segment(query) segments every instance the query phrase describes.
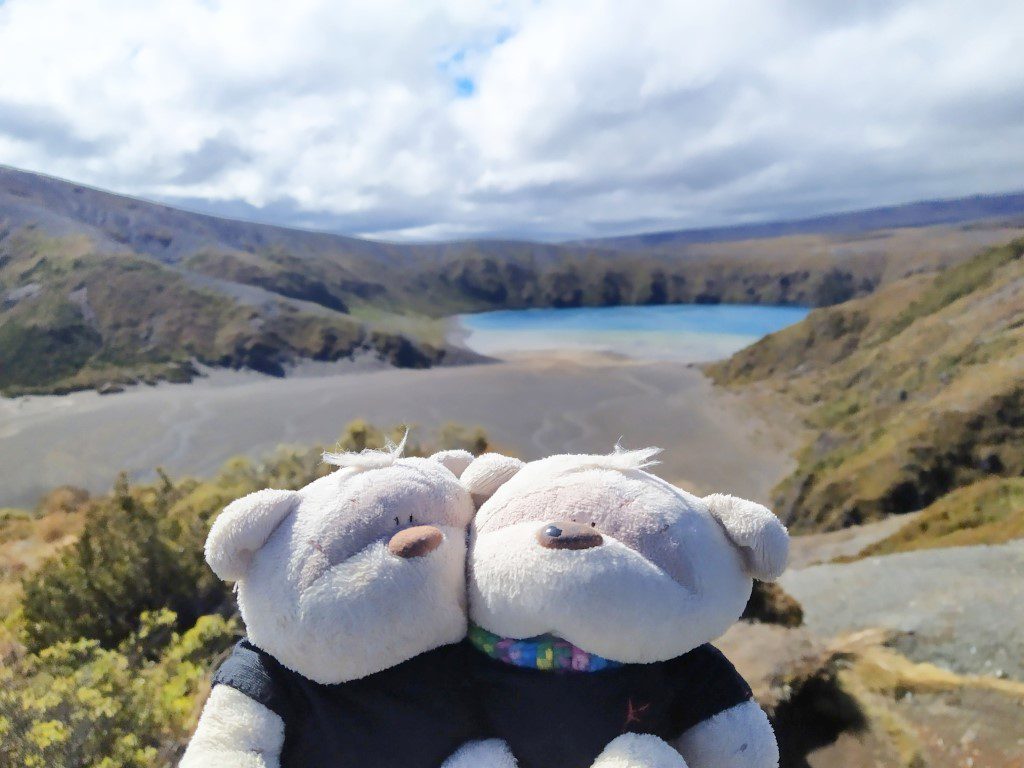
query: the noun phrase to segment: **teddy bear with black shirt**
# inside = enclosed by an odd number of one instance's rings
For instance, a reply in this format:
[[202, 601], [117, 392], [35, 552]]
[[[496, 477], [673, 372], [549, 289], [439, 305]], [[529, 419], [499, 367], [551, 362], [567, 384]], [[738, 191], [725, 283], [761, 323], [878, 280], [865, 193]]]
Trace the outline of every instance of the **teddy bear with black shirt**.
[[473, 459], [467, 451], [447, 451], [429, 458], [404, 458], [399, 445], [388, 450], [326, 456], [339, 469], [297, 491], [262, 490], [231, 503], [215, 521], [206, 544], [206, 560], [221, 578], [235, 582], [239, 608], [248, 633], [215, 674], [213, 688], [181, 764], [182, 768], [308, 768], [312, 766], [356, 766], [378, 768], [437, 768], [459, 748], [479, 735], [475, 708], [465, 675], [467, 665], [465, 575], [466, 534], [475, 506], [457, 476]]
[[773, 580], [783, 572], [788, 558], [788, 534], [777, 517], [761, 505], [723, 494], [697, 498], [646, 471], [658, 450], [617, 451], [608, 455], [562, 455], [528, 463], [496, 454], [480, 456], [461, 476], [479, 508], [471, 529], [468, 569], [473, 677], [488, 730], [505, 742], [485, 746], [490, 752], [456, 764], [504, 768], [777, 768], [778, 750], [772, 727], [737, 670], [710, 643], [738, 619], [751, 593], [752, 579]]

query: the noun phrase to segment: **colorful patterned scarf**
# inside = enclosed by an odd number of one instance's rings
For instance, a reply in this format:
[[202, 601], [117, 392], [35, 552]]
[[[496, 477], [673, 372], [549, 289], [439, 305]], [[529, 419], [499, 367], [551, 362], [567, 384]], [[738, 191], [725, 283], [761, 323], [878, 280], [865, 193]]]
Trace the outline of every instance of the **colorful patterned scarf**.
[[493, 659], [515, 666], [548, 671], [593, 672], [620, 667], [623, 663], [610, 660], [583, 650], [562, 639], [549, 634], [523, 639], [504, 638], [475, 625], [470, 625], [468, 636], [470, 641], [477, 649]]

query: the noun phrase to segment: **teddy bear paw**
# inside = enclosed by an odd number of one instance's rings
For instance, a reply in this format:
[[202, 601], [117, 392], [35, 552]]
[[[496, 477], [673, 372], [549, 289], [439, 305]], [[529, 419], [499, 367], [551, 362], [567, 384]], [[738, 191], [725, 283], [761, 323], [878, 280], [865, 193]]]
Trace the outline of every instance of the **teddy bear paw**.
[[628, 733], [618, 737], [609, 744], [593, 764], [593, 768], [687, 768], [686, 762], [679, 753], [659, 737], [647, 734]]
[[467, 743], [444, 762], [442, 768], [516, 768], [517, 763], [506, 743], [499, 739], [489, 739]]

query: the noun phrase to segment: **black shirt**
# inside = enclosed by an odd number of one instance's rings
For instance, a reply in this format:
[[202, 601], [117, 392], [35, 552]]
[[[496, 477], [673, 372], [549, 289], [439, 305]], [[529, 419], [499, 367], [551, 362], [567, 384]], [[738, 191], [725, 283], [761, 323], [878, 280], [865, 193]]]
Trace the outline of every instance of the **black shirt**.
[[611, 741], [626, 732], [654, 734], [670, 742], [700, 722], [753, 697], [748, 685], [722, 653], [710, 645], [704, 645], [680, 657], [665, 662], [627, 665], [590, 673], [542, 671], [514, 666], [493, 659], [478, 651], [471, 658], [474, 679], [488, 730], [508, 742], [520, 768], [588, 768]]
[[432, 650], [384, 671], [353, 681], [331, 685], [318, 684], [288, 669], [246, 640], [242, 640], [215, 674], [213, 683], [231, 686], [275, 712], [285, 722], [285, 736], [281, 759], [282, 768], [336, 767], [341, 768], [437, 768], [464, 743], [480, 736], [466, 676], [467, 656], [477, 654], [465, 642]]

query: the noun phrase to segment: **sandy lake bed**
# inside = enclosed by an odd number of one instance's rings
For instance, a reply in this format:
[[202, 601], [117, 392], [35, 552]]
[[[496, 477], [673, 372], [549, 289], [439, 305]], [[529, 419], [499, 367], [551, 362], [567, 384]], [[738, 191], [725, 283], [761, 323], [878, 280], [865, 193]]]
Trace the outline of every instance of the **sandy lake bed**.
[[378, 426], [408, 423], [425, 437], [448, 421], [485, 428], [495, 446], [531, 458], [567, 451], [608, 451], [621, 436], [625, 446], [657, 445], [666, 449], [659, 474], [702, 491], [720, 489], [762, 499], [789, 468], [794, 439], [787, 424], [781, 425], [745, 398], [717, 390], [699, 369], [679, 362], [640, 360], [580, 351], [517, 354], [495, 363], [421, 370], [388, 369], [341, 373], [329, 368], [279, 380], [251, 373], [217, 371], [191, 384], [135, 388], [107, 397], [91, 392], [0, 400], [0, 506], [31, 506], [46, 489], [69, 483], [97, 492], [108, 489], [119, 471], [127, 470], [134, 479], [149, 479], [158, 465], [173, 475], [209, 476], [230, 456], [266, 457], [280, 444], [333, 444], [349, 421], [361, 417]]

